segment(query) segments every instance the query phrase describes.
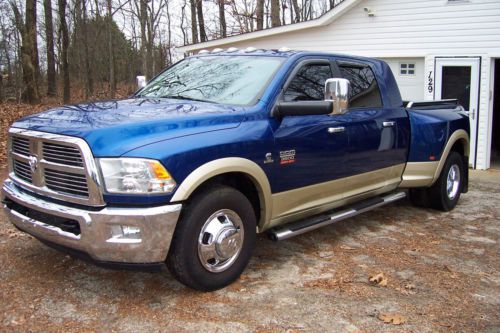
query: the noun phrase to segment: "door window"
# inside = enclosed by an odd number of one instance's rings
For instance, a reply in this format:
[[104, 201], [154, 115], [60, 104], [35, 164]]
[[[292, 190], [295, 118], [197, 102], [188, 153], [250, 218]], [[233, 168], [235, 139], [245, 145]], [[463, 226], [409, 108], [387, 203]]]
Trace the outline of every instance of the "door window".
[[381, 97], [379, 88], [373, 72], [370, 67], [356, 64], [347, 64], [341, 63], [339, 67], [342, 77], [350, 81], [351, 87], [349, 98], [350, 99], [349, 104], [350, 107], [381, 107], [382, 105]]
[[315, 101], [324, 99], [324, 86], [326, 80], [332, 77], [331, 69], [329, 64], [312, 64], [310, 65], [306, 65], [301, 68], [290, 83], [284, 94], [284, 100], [288, 102], [293, 101]]
[[458, 99], [459, 103], [466, 109], [470, 109], [470, 96], [471, 74], [471, 66], [442, 66], [442, 86], [441, 99]]

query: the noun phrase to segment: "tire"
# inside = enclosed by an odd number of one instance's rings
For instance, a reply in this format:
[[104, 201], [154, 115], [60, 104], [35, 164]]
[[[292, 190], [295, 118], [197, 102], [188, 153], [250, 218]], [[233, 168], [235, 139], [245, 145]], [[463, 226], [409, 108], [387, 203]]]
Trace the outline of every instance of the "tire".
[[432, 208], [444, 211], [450, 211], [457, 205], [462, 191], [465, 178], [464, 165], [462, 156], [453, 150], [449, 155], [438, 179], [428, 190], [430, 206]]
[[[411, 203], [417, 207], [432, 208], [443, 211], [450, 211], [456, 206], [463, 191], [464, 181], [466, 181], [466, 176], [464, 168], [464, 160], [459, 153], [452, 151], [448, 157], [438, 180], [429, 188], [413, 188], [409, 190], [410, 198]], [[448, 191], [448, 177], [452, 168], [458, 177], [451, 191]]]
[[412, 204], [417, 207], [426, 208], [430, 207], [428, 188], [410, 188], [409, 191], [409, 197]]
[[186, 206], [175, 232], [166, 262], [168, 268], [176, 279], [187, 286], [200, 291], [213, 291], [229, 285], [239, 277], [249, 262], [256, 238], [256, 217], [252, 206], [246, 196], [231, 187], [217, 185], [206, 189], [195, 196]]

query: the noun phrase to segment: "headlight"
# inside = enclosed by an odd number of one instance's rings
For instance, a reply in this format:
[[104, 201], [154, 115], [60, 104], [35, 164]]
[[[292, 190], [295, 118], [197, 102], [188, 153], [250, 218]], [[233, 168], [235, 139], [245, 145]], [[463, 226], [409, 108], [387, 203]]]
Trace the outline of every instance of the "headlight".
[[176, 185], [175, 181], [161, 163], [155, 160], [136, 158], [102, 158], [97, 160], [100, 165], [105, 187], [107, 192], [112, 193], [167, 193], [172, 192]]

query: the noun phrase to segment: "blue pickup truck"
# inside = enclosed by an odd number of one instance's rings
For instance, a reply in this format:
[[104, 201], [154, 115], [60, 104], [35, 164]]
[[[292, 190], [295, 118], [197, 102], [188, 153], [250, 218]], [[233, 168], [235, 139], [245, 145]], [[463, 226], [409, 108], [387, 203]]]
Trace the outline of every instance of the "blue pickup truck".
[[63, 106], [16, 121], [9, 130], [9, 177], [4, 182], [2, 196], [4, 208], [14, 225], [50, 246], [98, 264], [155, 269], [165, 264], [178, 280], [190, 287], [207, 291], [224, 287], [239, 277], [249, 261], [257, 233], [267, 232], [274, 240], [282, 240], [335, 222], [408, 196], [415, 205], [447, 211], [452, 210], [468, 187], [469, 117], [454, 100], [434, 102], [403, 102], [391, 70], [384, 61], [343, 55], [282, 50], [231, 50], [207, 52], [186, 58], [163, 71], [128, 99]]

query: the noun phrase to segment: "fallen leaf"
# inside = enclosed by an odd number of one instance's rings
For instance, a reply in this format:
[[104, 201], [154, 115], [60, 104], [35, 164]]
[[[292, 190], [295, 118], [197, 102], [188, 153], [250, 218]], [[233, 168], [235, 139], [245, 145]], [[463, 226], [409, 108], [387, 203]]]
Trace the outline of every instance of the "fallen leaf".
[[384, 273], [379, 273], [377, 274], [369, 277], [369, 282], [371, 282], [373, 284], [385, 287], [386, 286], [388, 281], [386, 275], [385, 277]]
[[415, 289], [415, 285], [410, 283], [406, 284], [405, 284], [404, 288], [408, 290], [412, 290]]
[[386, 323], [390, 323], [394, 325], [400, 325], [405, 323], [407, 319], [402, 315], [398, 313], [381, 313], [378, 315], [378, 319]]

